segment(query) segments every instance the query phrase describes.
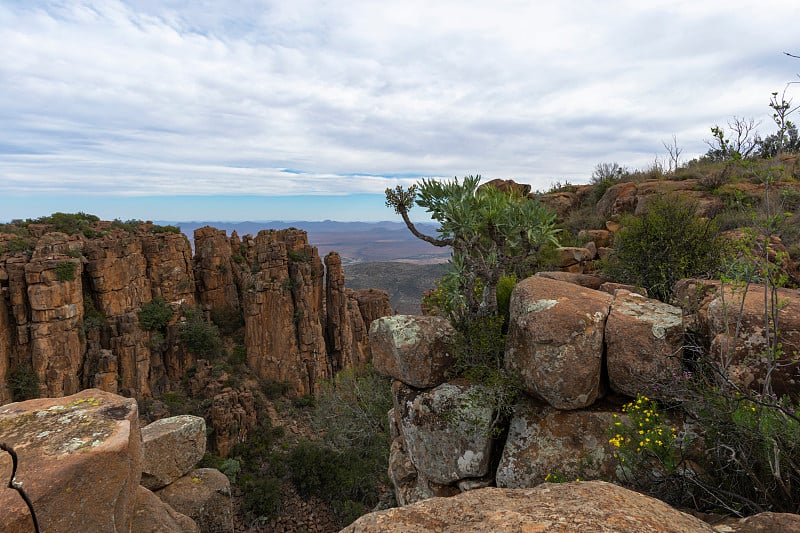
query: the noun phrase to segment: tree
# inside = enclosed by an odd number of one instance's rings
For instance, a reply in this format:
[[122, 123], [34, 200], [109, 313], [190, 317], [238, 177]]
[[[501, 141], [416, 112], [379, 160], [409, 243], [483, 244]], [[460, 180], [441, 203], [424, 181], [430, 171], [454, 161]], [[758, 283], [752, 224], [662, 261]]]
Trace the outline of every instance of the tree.
[[761, 140], [756, 128], [761, 124], [752, 118], [747, 119], [734, 116], [728, 123], [729, 132], [728, 137], [722, 127], [716, 125], [711, 128], [713, 139], [705, 142], [710, 147], [705, 157], [713, 161], [726, 161], [732, 159], [746, 159], [755, 154], [760, 144]]
[[[497, 283], [503, 275], [512, 274], [523, 277], [529, 274], [538, 252], [548, 244], [558, 245], [554, 211], [516, 191], [504, 191], [491, 186], [480, 186], [480, 175], [444, 181], [424, 179], [406, 189], [401, 186], [386, 189], [386, 205], [400, 215], [413, 235], [436, 246], [451, 246], [453, 250], [451, 264], [452, 272], [461, 302], [451, 310], [457, 318], [477, 317], [498, 314], [496, 291]], [[439, 223], [438, 238], [419, 232], [407, 214], [415, 204], [427, 210], [433, 220]]]

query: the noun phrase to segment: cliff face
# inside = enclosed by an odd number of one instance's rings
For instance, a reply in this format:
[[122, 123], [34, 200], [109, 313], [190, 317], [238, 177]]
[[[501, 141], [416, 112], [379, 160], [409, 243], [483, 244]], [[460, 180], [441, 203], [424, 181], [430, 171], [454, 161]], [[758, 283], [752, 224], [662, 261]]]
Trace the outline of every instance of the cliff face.
[[[106, 222], [97, 222], [89, 232], [66, 235], [45, 224], [29, 224], [23, 237], [0, 233], [0, 378], [0, 404], [8, 403], [37, 377], [39, 395], [64, 396], [92, 386], [141, 399], [173, 389], [196, 359], [179, 340], [180, 311], [199, 306], [206, 320], [221, 316], [243, 320], [247, 365], [261, 378], [289, 383], [294, 394], [303, 395], [314, 391], [320, 380], [345, 367], [364, 364], [369, 358], [366, 329], [356, 294], [345, 288], [340, 261], [330, 260], [332, 270], [326, 291], [324, 266], [315, 247], [309, 245], [304, 230], [263, 231], [254, 237], [226, 236], [224, 232], [206, 226], [195, 231], [196, 254], [183, 234], [159, 231], [147, 222], [124, 230]], [[176, 317], [160, 331], [148, 331], [139, 326], [138, 311], [154, 298], [163, 298], [176, 313]], [[388, 311], [388, 295], [384, 293], [364, 297], [366, 317]]]

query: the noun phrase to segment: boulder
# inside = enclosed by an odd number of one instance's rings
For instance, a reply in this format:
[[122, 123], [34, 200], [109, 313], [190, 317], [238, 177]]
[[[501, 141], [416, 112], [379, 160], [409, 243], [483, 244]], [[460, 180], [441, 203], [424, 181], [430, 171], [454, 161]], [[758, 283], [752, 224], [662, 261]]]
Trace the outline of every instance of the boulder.
[[608, 294], [561, 281], [533, 276], [522, 281], [515, 287], [511, 297], [509, 331], [506, 345], [505, 364], [508, 369], [519, 373], [525, 391], [542, 399], [558, 409], [576, 409], [591, 405], [601, 394], [601, 372], [603, 352], [603, 332], [613, 297]]
[[428, 391], [419, 391], [396, 381], [393, 386], [394, 408], [399, 417], [402, 435], [409, 458], [418, 472], [435, 483], [448, 484], [467, 478], [478, 478], [488, 474], [491, 460], [492, 438], [489, 430], [494, 417], [493, 408], [481, 403], [480, 386], [461, 383], [445, 383]]
[[792, 533], [800, 531], [800, 515], [788, 513], [765, 512], [741, 519], [738, 523], [727, 526], [725, 529], [718, 528], [719, 532], [732, 533]]
[[[710, 355], [728, 369], [730, 377], [740, 386], [760, 389], [763, 384], [767, 366], [764, 321], [765, 297], [763, 285], [750, 285], [747, 290], [722, 284], [718, 281], [687, 279], [675, 283], [675, 301], [681, 306], [686, 317], [687, 329], [691, 329], [710, 341]], [[782, 345], [783, 353], [771, 375], [773, 391], [779, 396], [786, 394], [796, 395], [800, 381], [800, 364], [796, 361], [800, 350], [800, 291], [793, 289], [777, 289], [779, 328], [778, 342]]]
[[496, 474], [497, 487], [514, 488], [525, 488], [534, 487], [545, 481], [549, 475], [557, 475], [569, 480], [603, 479], [613, 480], [617, 461], [614, 457], [614, 448], [608, 441], [607, 431], [614, 423], [613, 416], [616, 408], [569, 411], [560, 411], [532, 400], [526, 400], [516, 406], [505, 445]]
[[158, 490], [155, 494], [175, 510], [193, 519], [202, 532], [214, 532], [231, 531], [233, 527], [232, 517], [230, 482], [224, 474], [215, 469], [202, 468], [194, 470], [162, 489]]
[[141, 484], [151, 490], [159, 489], [171, 483], [188, 472], [202, 459], [206, 449], [206, 424], [203, 418], [190, 415], [182, 415], [158, 420], [142, 428], [143, 452], [143, 467]]
[[445, 374], [454, 362], [449, 345], [454, 331], [448, 320], [442, 317], [436, 316], [396, 315], [375, 320], [370, 327], [369, 337], [373, 358], [374, 370], [381, 375], [394, 378], [414, 387], [421, 388], [437, 386], [445, 381]]
[[560, 247], [556, 249], [556, 264], [561, 268], [567, 268], [574, 265], [582, 265], [594, 258], [595, 254], [590, 250], [584, 247]]
[[681, 309], [625, 290], [617, 290], [605, 328], [606, 362], [611, 388], [634, 398], [639, 392], [655, 398], [665, 399], [666, 385], [682, 372], [682, 353], [684, 341], [684, 334]]
[[398, 504], [402, 506], [417, 502], [434, 496], [428, 487], [419, 476], [417, 471], [407, 454], [402, 437], [397, 437], [392, 442], [390, 449], [388, 474], [394, 488], [394, 493]]
[[[137, 489], [141, 475], [142, 459], [141, 440], [138, 424], [138, 410], [135, 400], [118, 396], [95, 389], [89, 389], [68, 397], [40, 399], [0, 406], [0, 441], [14, 449], [19, 459], [19, 465], [15, 476], [32, 502], [41, 531], [53, 532], [98, 531], [131, 531]], [[29, 512], [16, 491], [5, 490], [0, 493], [0, 530], [8, 533], [32, 531]], [[11, 457], [3, 452], [0, 456], [0, 472], [8, 473]], [[2, 483], [7, 486], [7, 476]]]
[[580, 230], [578, 234], [578, 239], [587, 241], [594, 242], [597, 247], [610, 247], [613, 239], [613, 235], [609, 230], [603, 229], [589, 229], [585, 230]]
[[486, 488], [469, 491], [450, 498], [433, 498], [404, 507], [375, 512], [363, 516], [341, 531], [341, 533], [392, 533], [426, 531], [443, 533], [480, 532], [506, 533], [532, 532], [655, 533], [715, 533], [711, 526], [656, 499], [601, 481], [553, 484], [547, 482], [535, 488], [521, 489]]
[[199, 533], [199, 529], [196, 523], [191, 518], [176, 511], [143, 486], [139, 486], [137, 492], [132, 531], [138, 533]]
[[589, 274], [574, 273], [558, 271], [542, 271], [535, 274], [537, 276], [571, 283], [595, 290], [598, 290], [604, 284], [605, 280], [601, 277]]

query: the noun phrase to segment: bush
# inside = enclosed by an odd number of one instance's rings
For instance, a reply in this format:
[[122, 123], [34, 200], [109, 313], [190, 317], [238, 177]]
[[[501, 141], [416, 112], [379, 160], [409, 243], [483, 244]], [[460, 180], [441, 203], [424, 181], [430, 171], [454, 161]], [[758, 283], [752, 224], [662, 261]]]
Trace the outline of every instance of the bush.
[[7, 383], [14, 402], [21, 401], [37, 398], [39, 397], [39, 379], [31, 365], [21, 365], [9, 373], [7, 377]]
[[81, 212], [72, 214], [68, 213], [57, 212], [47, 216], [42, 217], [35, 219], [27, 219], [28, 223], [48, 224], [54, 226], [55, 231], [61, 232], [70, 235], [81, 233], [88, 237], [93, 237], [97, 234], [91, 227], [100, 220], [97, 216]]
[[675, 282], [685, 277], [712, 276], [718, 271], [725, 250], [715, 223], [696, 217], [694, 204], [675, 196], [665, 196], [654, 199], [648, 203], [648, 212], [642, 217], [629, 216], [623, 219], [623, 228], [615, 237], [614, 253], [602, 264], [603, 272], [616, 281], [644, 287], [652, 297], [665, 301], [669, 300]]
[[180, 324], [179, 331], [180, 338], [190, 352], [198, 357], [205, 358], [212, 358], [217, 356], [222, 348], [222, 341], [217, 327], [204, 321], [201, 312], [196, 309], [190, 309], [185, 312], [185, 320]]
[[67, 261], [57, 263], [55, 268], [55, 272], [57, 280], [62, 282], [71, 281], [75, 281], [76, 274], [77, 264], [73, 262]]
[[391, 394], [389, 382], [368, 369], [360, 373], [352, 368], [339, 373], [333, 380], [324, 383], [316, 400], [313, 420], [315, 429], [323, 436], [322, 440], [301, 440], [290, 453], [287, 461], [293, 481], [301, 495], [315, 495], [330, 503], [342, 528], [378, 503], [382, 488], [388, 485], [387, 469], [390, 439], [386, 414], [391, 407]]
[[162, 297], [157, 297], [142, 305], [137, 315], [140, 327], [146, 330], [163, 330], [174, 316], [174, 312], [166, 301]]

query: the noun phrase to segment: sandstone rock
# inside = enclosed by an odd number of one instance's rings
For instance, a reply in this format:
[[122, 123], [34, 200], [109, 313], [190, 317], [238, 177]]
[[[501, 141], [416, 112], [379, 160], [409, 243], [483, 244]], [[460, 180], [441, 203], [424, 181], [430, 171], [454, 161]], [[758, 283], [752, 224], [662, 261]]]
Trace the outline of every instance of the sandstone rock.
[[635, 397], [639, 392], [655, 398], [665, 398], [666, 385], [682, 372], [682, 353], [684, 341], [684, 334], [681, 309], [625, 290], [617, 290], [605, 328], [606, 362], [610, 384], [613, 390]]
[[524, 184], [518, 183], [513, 180], [493, 179], [481, 185], [479, 188], [488, 187], [494, 187], [500, 191], [508, 193], [513, 192], [523, 196], [529, 195], [532, 187], [528, 184]]
[[[240, 303], [235, 283], [234, 272], [233, 251], [224, 230], [219, 230], [208, 226], [194, 230], [195, 254], [194, 259], [194, 269], [196, 273], [198, 289], [201, 304], [207, 309], [236, 310], [240, 308]], [[241, 257], [239, 250], [235, 251]]]
[[[621, 214], [626, 213], [634, 213], [636, 206], [638, 189], [636, 183], [630, 182], [624, 182], [613, 185], [607, 189], [595, 207], [597, 214], [602, 216], [607, 219], [617, 217]], [[611, 231], [614, 232], [611, 228], [607, 228]]]
[[214, 447], [218, 455], [226, 458], [235, 445], [245, 442], [249, 433], [257, 424], [257, 418], [253, 394], [248, 390], [226, 390], [214, 396], [209, 414], [210, 423], [213, 430]]
[[[747, 291], [733, 289], [729, 286], [722, 287], [720, 282], [688, 279], [679, 281], [675, 287], [675, 300], [684, 310], [688, 327], [710, 340], [710, 350], [712, 357], [727, 367], [740, 386], [760, 388], [764, 380], [766, 364], [765, 356], [766, 338], [764, 328], [764, 286], [751, 285]], [[777, 368], [772, 374], [772, 384], [776, 395], [795, 394], [800, 383], [800, 366], [794, 359], [800, 351], [800, 291], [791, 289], [778, 289], [777, 299], [781, 304], [779, 315], [780, 333], [778, 339], [783, 349], [783, 356]], [[738, 326], [738, 337], [729, 336], [729, 332], [736, 331]]]
[[434, 496], [434, 494], [419, 476], [417, 471], [407, 454], [402, 437], [398, 437], [393, 440], [390, 448], [388, 474], [394, 488], [395, 498], [400, 506], [411, 504]]
[[800, 531], [800, 515], [787, 513], [764, 512], [742, 519], [736, 524], [717, 530], [727, 533], [795, 533]]
[[373, 321], [379, 318], [392, 315], [390, 299], [387, 291], [376, 289], [361, 289], [354, 292], [355, 297], [358, 302], [359, 309], [361, 313], [363, 321], [368, 331]]
[[594, 253], [583, 247], [560, 247], [556, 249], [556, 263], [561, 269], [575, 265], [582, 265], [594, 258]]
[[[565, 191], [565, 192], [550, 193], [538, 195], [539, 202], [548, 207], [554, 211], [559, 219], [563, 219], [574, 209], [579, 205], [580, 199], [577, 193]], [[532, 194], [528, 197], [537, 197], [537, 196]]]
[[588, 229], [579, 231], [578, 236], [579, 239], [593, 242], [597, 248], [612, 246], [613, 235], [608, 229]]
[[227, 477], [216, 469], [202, 468], [192, 471], [164, 488], [157, 491], [156, 495], [176, 511], [192, 518], [202, 532], [218, 532], [231, 531], [233, 527], [232, 518], [230, 483]]
[[368, 351], [366, 345], [366, 328], [363, 323], [357, 300], [345, 288], [344, 272], [339, 254], [331, 251], [325, 258], [326, 276], [326, 298], [327, 308], [326, 337], [328, 353], [333, 363], [333, 370], [338, 371], [347, 367], [363, 367], [368, 361]]
[[206, 426], [204, 418], [188, 415], [182, 415], [158, 420], [141, 429], [143, 445], [143, 467], [141, 484], [148, 489], [155, 490], [165, 486], [187, 473], [202, 459], [206, 449]]
[[428, 391], [418, 391], [396, 381], [393, 386], [394, 407], [399, 416], [403, 440], [409, 458], [418, 472], [431, 481], [442, 484], [448, 484], [466, 478], [477, 478], [488, 474], [491, 459], [492, 439], [489, 430], [494, 414], [493, 410], [484, 404], [480, 404], [479, 385], [445, 383]]
[[611, 282], [605, 282], [600, 285], [599, 290], [607, 293], [613, 295], [615, 294], [617, 290], [624, 290], [629, 292], [638, 294], [642, 296], [647, 297], [648, 293], [646, 289], [642, 287], [637, 287], [633, 285]]
[[[83, 315], [83, 302], [81, 278], [82, 266], [78, 260], [63, 256], [57, 259], [32, 259], [25, 267], [25, 281], [27, 288], [27, 298], [30, 309], [30, 322], [29, 329], [31, 362], [41, 384], [46, 387], [48, 396], [62, 396], [76, 393], [81, 389], [79, 375], [82, 367], [85, 344], [81, 334], [81, 326]], [[60, 279], [59, 269], [66, 264], [72, 265], [73, 273], [70, 279]]]
[[13, 400], [12, 393], [8, 386], [8, 376], [11, 370], [11, 353], [12, 339], [10, 333], [11, 330], [8, 309], [6, 303], [6, 288], [0, 284], [0, 406]]
[[191, 518], [176, 511], [143, 486], [139, 486], [137, 492], [132, 531], [138, 533], [199, 533], [199, 529], [196, 523]]
[[558, 409], [575, 409], [591, 405], [601, 394], [601, 372], [603, 349], [603, 333], [612, 300], [610, 295], [561, 281], [533, 276], [520, 282], [512, 292], [509, 329], [506, 345], [505, 362], [506, 367], [519, 373], [527, 392], [544, 400]]
[[293, 229], [276, 231], [263, 229], [252, 241], [245, 237], [243, 243], [247, 249], [247, 262], [253, 264], [252, 273], [247, 274], [244, 284], [245, 343], [247, 351], [247, 364], [260, 378], [291, 384], [291, 394], [301, 396], [315, 391], [320, 380], [330, 377], [332, 370], [326, 350], [322, 310], [323, 270], [316, 249], [308, 245], [306, 232]]
[[[32, 400], [0, 406], [0, 441], [12, 446], [19, 457], [19, 466], [16, 477], [32, 501], [41, 531], [55, 532], [96, 531], [130, 531], [141, 472], [142, 456], [136, 401], [92, 389], [67, 397]], [[27, 509], [21, 507], [18, 493], [4, 490], [0, 495], [0, 530], [11, 533], [31, 531]], [[0, 471], [7, 471], [10, 457], [3, 453], [0, 457]]]
[[700, 520], [672, 508], [659, 500], [601, 481], [554, 484], [546, 483], [534, 488], [522, 489], [485, 488], [466, 492], [450, 498], [433, 498], [409, 506], [371, 513], [362, 517], [344, 529], [342, 533], [379, 533], [434, 531], [443, 533], [480, 532], [490, 531], [497, 533], [539, 532], [654, 533], [714, 533], [714, 529]]
[[595, 290], [598, 290], [604, 282], [603, 278], [594, 275], [588, 274], [573, 273], [558, 271], [542, 271], [535, 274], [537, 276], [571, 283]]
[[505, 445], [496, 474], [497, 487], [514, 488], [525, 488], [538, 486], [551, 474], [562, 476], [569, 480], [582, 479], [613, 479], [616, 465], [613, 446], [608, 443], [607, 430], [613, 423], [614, 409], [560, 411], [532, 400], [526, 400], [516, 406]]
[[454, 361], [449, 347], [454, 331], [448, 320], [442, 317], [434, 316], [396, 315], [375, 320], [370, 328], [369, 337], [375, 371], [381, 375], [394, 378], [414, 387], [422, 388], [435, 386], [444, 382], [446, 373]]

